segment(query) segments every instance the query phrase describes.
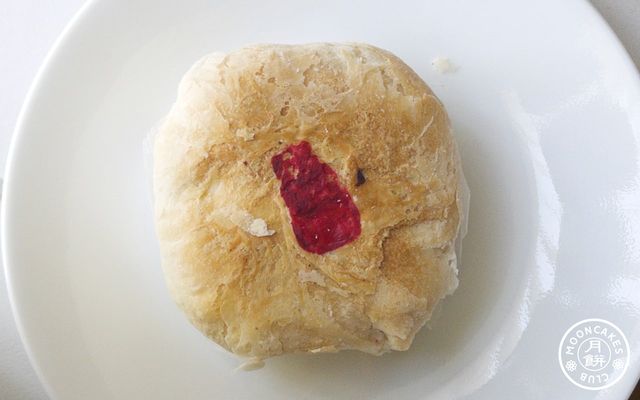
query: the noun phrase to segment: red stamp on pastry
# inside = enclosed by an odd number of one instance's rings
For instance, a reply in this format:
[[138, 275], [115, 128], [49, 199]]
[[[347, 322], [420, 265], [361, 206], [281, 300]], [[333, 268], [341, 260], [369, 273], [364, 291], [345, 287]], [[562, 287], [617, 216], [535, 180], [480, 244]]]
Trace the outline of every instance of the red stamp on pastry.
[[307, 251], [318, 254], [322, 254], [334, 250], [355, 240], [361, 234], [360, 213], [347, 189], [340, 184], [338, 176], [328, 164], [324, 163], [313, 153], [309, 142], [303, 141], [295, 145], [290, 145], [283, 151], [272, 158], [271, 162], [274, 172], [281, 183], [280, 193], [289, 211], [293, 231], [300, 246]]

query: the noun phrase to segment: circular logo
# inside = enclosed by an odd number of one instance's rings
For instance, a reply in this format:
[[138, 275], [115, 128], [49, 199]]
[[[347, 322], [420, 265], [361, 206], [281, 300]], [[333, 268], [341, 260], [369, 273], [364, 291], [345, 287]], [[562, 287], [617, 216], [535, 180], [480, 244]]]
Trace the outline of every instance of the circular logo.
[[572, 383], [581, 388], [589, 390], [600, 390], [614, 385], [625, 373], [629, 363], [630, 355], [629, 345], [625, 336], [619, 328], [611, 322], [601, 319], [586, 319], [573, 325], [567, 330], [562, 338], [559, 349], [559, 363], [564, 374]]

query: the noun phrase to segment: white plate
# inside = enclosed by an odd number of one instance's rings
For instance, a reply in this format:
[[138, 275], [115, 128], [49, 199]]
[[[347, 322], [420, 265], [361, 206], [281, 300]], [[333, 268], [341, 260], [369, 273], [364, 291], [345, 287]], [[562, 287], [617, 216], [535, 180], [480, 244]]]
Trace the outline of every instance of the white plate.
[[[614, 35], [587, 2], [577, 0], [491, 1], [273, 1], [105, 1], [91, 1], [73, 21], [46, 62], [24, 108], [10, 156], [3, 207], [3, 238], [9, 287], [20, 330], [32, 360], [51, 396], [63, 399], [359, 398], [588, 399], [625, 399], [638, 377], [640, 364], [640, 86], [637, 72]], [[220, 351], [189, 325], [169, 298], [162, 279], [154, 236], [147, 178], [143, 169], [142, 138], [171, 105], [179, 78], [196, 59], [213, 50], [230, 50], [252, 42], [309, 42], [313, 41], [365, 41], [393, 51], [410, 65], [434, 88], [449, 110], [460, 145], [472, 196], [469, 234], [465, 242], [458, 292], [447, 300], [432, 330], [423, 330], [410, 351], [377, 357], [354, 353], [276, 358], [260, 371], [233, 374], [238, 360]], [[624, 378], [610, 388], [599, 392], [577, 388], [564, 377], [558, 362], [558, 345], [566, 329], [584, 318], [604, 318], [618, 325], [629, 339], [633, 360]], [[429, 65], [437, 55], [449, 56], [460, 68], [455, 74], [439, 75]]]

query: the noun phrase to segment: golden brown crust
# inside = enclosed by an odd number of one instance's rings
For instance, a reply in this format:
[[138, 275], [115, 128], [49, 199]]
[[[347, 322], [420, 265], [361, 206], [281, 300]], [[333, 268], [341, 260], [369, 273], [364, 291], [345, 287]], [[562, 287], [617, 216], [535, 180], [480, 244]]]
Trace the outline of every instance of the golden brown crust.
[[[227, 55], [212, 54], [199, 61], [181, 81], [177, 100], [155, 139], [154, 187], [157, 228], [167, 283], [174, 298], [196, 327], [224, 347], [240, 355], [267, 357], [287, 352], [357, 350], [378, 354], [390, 349], [405, 350], [440, 300], [457, 286], [453, 244], [460, 223], [457, 199], [459, 164], [445, 109], [424, 82], [400, 60], [386, 51], [364, 44], [313, 44], [300, 46], [268, 45], [245, 48]], [[332, 167], [352, 196], [361, 214], [362, 232], [356, 241], [323, 255], [308, 253], [297, 244], [270, 160], [273, 155], [302, 140], [308, 141], [319, 158]], [[366, 183], [356, 187], [356, 172], [359, 167], [366, 173]], [[249, 226], [252, 218], [266, 222], [258, 232]]]

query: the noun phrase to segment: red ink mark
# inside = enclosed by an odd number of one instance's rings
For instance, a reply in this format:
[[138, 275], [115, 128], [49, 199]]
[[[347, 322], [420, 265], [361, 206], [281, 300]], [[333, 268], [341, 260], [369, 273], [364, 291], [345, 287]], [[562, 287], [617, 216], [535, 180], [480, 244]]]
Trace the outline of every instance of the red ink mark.
[[283, 151], [272, 158], [271, 163], [275, 174], [281, 182], [280, 193], [288, 208], [292, 223], [293, 231], [300, 246], [307, 251], [318, 254], [322, 254], [340, 247], [355, 240], [361, 234], [360, 214], [348, 191], [340, 185], [337, 174], [329, 165], [320, 161], [317, 156], [313, 154], [309, 142], [303, 141], [296, 145], [291, 145]]

